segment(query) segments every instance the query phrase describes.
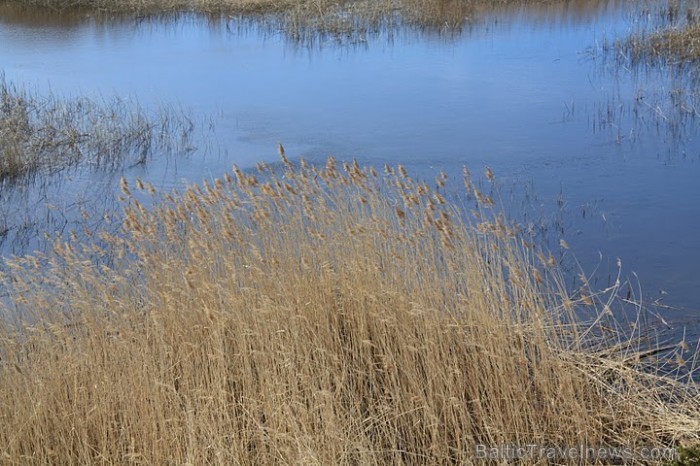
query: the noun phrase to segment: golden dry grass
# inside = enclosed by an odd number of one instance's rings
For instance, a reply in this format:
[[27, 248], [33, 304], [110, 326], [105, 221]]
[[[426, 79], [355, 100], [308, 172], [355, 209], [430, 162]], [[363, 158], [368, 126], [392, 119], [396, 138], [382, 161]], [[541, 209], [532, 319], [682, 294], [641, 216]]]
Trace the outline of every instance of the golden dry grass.
[[[233, 175], [174, 194], [158, 194], [148, 183], [122, 184], [126, 205], [121, 236], [103, 234], [92, 243], [56, 242], [52, 255], [16, 259], [4, 281], [10, 293], [0, 331], [0, 462], [7, 464], [473, 464], [476, 445], [609, 446], [664, 446], [699, 437], [700, 401], [693, 385], [642, 371], [638, 344], [619, 335], [607, 306], [614, 305], [609, 293], [593, 293], [587, 288], [568, 296], [560, 286], [550, 257], [522, 247], [518, 229], [490, 210], [494, 200], [465, 177], [468, 191], [481, 201], [480, 223], [463, 223], [458, 210], [435, 188], [410, 180], [402, 167], [381, 173], [354, 164], [341, 167], [331, 158], [324, 169], [291, 164], [283, 154], [283, 170], [261, 166], [257, 176], [235, 169]], [[601, 309], [593, 323], [585, 324], [574, 316], [585, 309]]]

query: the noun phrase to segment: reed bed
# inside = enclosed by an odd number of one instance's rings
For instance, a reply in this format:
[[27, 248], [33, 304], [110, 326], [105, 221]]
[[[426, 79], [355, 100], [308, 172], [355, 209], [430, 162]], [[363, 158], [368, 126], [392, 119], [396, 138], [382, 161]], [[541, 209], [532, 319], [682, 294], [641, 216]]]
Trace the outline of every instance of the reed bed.
[[144, 163], [155, 153], [189, 150], [194, 124], [184, 113], [171, 108], [163, 108], [151, 114], [142, 109], [137, 103], [119, 99], [107, 103], [82, 97], [76, 98], [61, 98], [51, 94], [43, 96], [10, 83], [0, 73], [0, 185], [30, 178], [34, 175], [54, 172], [79, 164], [102, 168], [115, 168], [127, 163]]
[[[595, 293], [582, 281], [581, 288], [569, 294], [561, 285], [553, 258], [523, 241], [519, 228], [494, 211], [496, 200], [464, 174], [467, 190], [479, 203], [469, 217], [444, 198], [445, 174], [430, 184], [413, 181], [402, 167], [378, 170], [329, 160], [323, 168], [289, 161], [282, 150], [282, 167], [259, 166], [259, 173], [241, 171], [174, 193], [160, 193], [148, 183], [122, 181], [124, 209], [122, 234], [92, 233], [93, 241], [59, 240], [51, 253], [12, 260], [4, 282], [9, 293], [0, 327], [0, 461], [9, 464], [473, 464], [480, 446], [536, 444], [543, 447], [664, 447], [699, 439], [700, 400], [695, 385], [645, 370], [645, 349], [612, 318], [617, 286]], [[522, 463], [548, 462], [540, 457], [524, 457]]]
[[367, 33], [388, 30], [392, 31], [407, 26], [431, 31], [458, 32], [482, 12], [511, 5], [548, 5], [565, 4], [573, 10], [585, 13], [595, 9], [608, 0], [381, 0], [120, 0], [6, 0], [0, 3], [0, 9], [24, 22], [28, 7], [48, 10], [54, 13], [77, 13], [82, 19], [87, 14], [91, 16], [148, 17], [192, 12], [231, 19], [250, 20], [267, 30], [281, 31], [292, 39], [309, 42], [321, 37], [346, 38], [357, 41], [362, 40]]
[[696, 63], [700, 61], [700, 22], [684, 24], [684, 26], [667, 29], [652, 34], [633, 36], [623, 44], [623, 48], [629, 51], [635, 59], [645, 58], [660, 59], [675, 63], [684, 63], [691, 62]]
[[697, 63], [700, 59], [700, 6], [692, 2], [669, 1], [658, 5], [651, 19], [652, 25], [634, 34], [624, 40], [617, 41], [616, 49], [630, 56], [633, 61], [657, 62], [662, 61], [667, 64], [676, 64]]
[[[58, 10], [81, 8], [115, 13], [126, 12], [187, 11], [210, 12], [225, 12], [231, 14], [264, 14], [285, 12], [300, 9], [319, 14], [335, 11], [340, 7], [379, 8], [383, 11], [392, 11], [398, 9], [405, 9], [416, 12], [423, 12], [432, 16], [439, 11], [452, 8], [457, 5], [471, 5], [491, 3], [501, 4], [510, 3], [545, 3], [540, 0], [467, 0], [390, 0], [361, 1], [343, 0], [338, 1], [324, 0], [122, 0], [118, 1], [112, 0], [5, 0], [7, 4], [20, 3], [26, 6], [48, 7]], [[589, 2], [593, 0], [583, 0]]]

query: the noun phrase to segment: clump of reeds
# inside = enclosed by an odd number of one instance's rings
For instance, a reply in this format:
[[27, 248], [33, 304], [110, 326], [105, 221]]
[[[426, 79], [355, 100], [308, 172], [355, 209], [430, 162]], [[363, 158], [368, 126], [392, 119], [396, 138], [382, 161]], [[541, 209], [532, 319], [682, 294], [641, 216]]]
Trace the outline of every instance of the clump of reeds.
[[696, 4], [672, 1], [662, 5], [655, 11], [654, 20], [656, 24], [650, 31], [645, 30], [632, 34], [629, 38], [617, 42], [617, 49], [629, 55], [634, 61], [662, 61], [669, 64], [681, 64], [697, 62], [700, 58], [700, 10]]
[[661, 31], [648, 35], [633, 36], [624, 43], [624, 47], [632, 53], [633, 57], [638, 59], [642, 57], [659, 58], [678, 63], [681, 62], [697, 62], [700, 58], [700, 23], [693, 23], [677, 28], [673, 28]]
[[165, 108], [152, 115], [143, 110], [138, 104], [118, 99], [104, 103], [86, 98], [60, 98], [54, 95], [42, 96], [28, 91], [6, 81], [4, 75], [0, 74], [0, 183], [22, 179], [43, 172], [53, 172], [81, 164], [97, 167], [117, 167], [125, 163], [144, 163], [154, 153], [188, 149], [193, 128], [193, 122], [181, 112]]
[[[644, 352], [616, 329], [609, 290], [595, 294], [586, 286], [571, 295], [558, 285], [555, 260], [522, 241], [518, 227], [494, 212], [495, 198], [465, 175], [467, 190], [480, 204], [475, 216], [465, 216], [443, 196], [444, 174], [432, 185], [413, 181], [402, 167], [377, 170], [329, 160], [324, 168], [289, 162], [282, 149], [283, 168], [260, 165], [260, 174], [239, 170], [179, 193], [159, 194], [150, 184], [121, 182], [125, 205], [122, 235], [103, 234], [92, 243], [57, 241], [51, 254], [15, 259], [5, 281], [9, 293], [0, 330], [0, 459], [11, 464], [469, 464], [475, 462], [476, 445], [605, 446], [668, 446], [681, 439], [698, 439], [700, 399], [694, 386], [643, 371]], [[593, 311], [592, 323], [580, 320], [585, 310]], [[543, 458], [523, 458], [527, 464]]]

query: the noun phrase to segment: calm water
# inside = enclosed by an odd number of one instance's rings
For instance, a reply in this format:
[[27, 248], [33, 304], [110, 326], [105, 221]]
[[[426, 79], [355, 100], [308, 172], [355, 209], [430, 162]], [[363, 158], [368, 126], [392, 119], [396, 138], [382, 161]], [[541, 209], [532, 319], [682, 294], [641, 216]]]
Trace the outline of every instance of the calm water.
[[[319, 161], [329, 155], [378, 165], [402, 163], [417, 177], [432, 179], [442, 170], [454, 175], [453, 186], [458, 189], [463, 164], [480, 174], [487, 164], [496, 172], [506, 196], [513, 189], [516, 207], [526, 195], [525, 207], [514, 215], [535, 220], [557, 251], [559, 238], [567, 239], [584, 270], [604, 285], [621, 257], [624, 277], [638, 275], [645, 302], [657, 300], [674, 308], [662, 311], [679, 326], [688, 324], [698, 331], [700, 252], [700, 143], [695, 121], [688, 116], [694, 111], [693, 85], [685, 75], [626, 66], [604, 58], [603, 43], [626, 36], [651, 20], [628, 7], [588, 1], [589, 8], [503, 12], [483, 19], [457, 37], [443, 38], [409, 32], [376, 34], [360, 44], [302, 46], [288, 42], [283, 34], [190, 17], [160, 22], [98, 22], [90, 20], [0, 14], [0, 66], [8, 81], [65, 96], [117, 96], [151, 106], [167, 103], [184, 107], [205, 127], [196, 151], [188, 157], [162, 157], [143, 167], [126, 170], [127, 177], [141, 177], [168, 187], [220, 176], [234, 164], [251, 168], [259, 160], [275, 161], [277, 143], [284, 143], [288, 153]], [[0, 203], [10, 224], [40, 224], [32, 215], [54, 215], [45, 202], [64, 208], [79, 201], [112, 198], [117, 177], [76, 169], [38, 192], [4, 193]]]

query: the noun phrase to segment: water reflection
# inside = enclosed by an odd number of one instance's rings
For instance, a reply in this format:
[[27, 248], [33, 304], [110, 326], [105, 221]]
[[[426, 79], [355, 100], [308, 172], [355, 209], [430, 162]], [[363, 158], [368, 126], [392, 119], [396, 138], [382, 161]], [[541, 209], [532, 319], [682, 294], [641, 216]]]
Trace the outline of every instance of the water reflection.
[[529, 22], [543, 26], [549, 26], [558, 25], [563, 26], [594, 22], [598, 22], [607, 15], [617, 12], [635, 10], [634, 2], [630, 0], [577, 0], [561, 2], [528, 2], [525, 6], [516, 2], [512, 4], [505, 3], [494, 7], [490, 5], [483, 5], [479, 10], [480, 16], [486, 16], [493, 15], [507, 18], [520, 15], [526, 18]]
[[[326, 42], [337, 44], [339, 40], [349, 43], [366, 41], [368, 36], [401, 34], [407, 31], [419, 32], [421, 36], [436, 35], [446, 38], [454, 37], [487, 19], [509, 20], [517, 16], [525, 16], [529, 22], [545, 24], [551, 26], [597, 21], [605, 15], [624, 8], [631, 0], [573, 0], [558, 2], [529, 3], [525, 6], [518, 4], [456, 1], [430, 2], [406, 2], [403, 6], [405, 14], [399, 15], [395, 3], [375, 1], [368, 5], [358, 2], [350, 6], [339, 4], [319, 18], [310, 17], [306, 11], [289, 11], [286, 16], [278, 13], [241, 15], [237, 13], [232, 14], [224, 9], [209, 8], [196, 16], [207, 23], [210, 28], [223, 28], [236, 34], [253, 29], [258, 33], [281, 34], [297, 45], [307, 46], [313, 43], [322, 45]], [[0, 23], [27, 28], [59, 29], [67, 36], [69, 32], [87, 24], [120, 26], [154, 24], [161, 30], [166, 22], [181, 21], [188, 13], [164, 12], [111, 13], [87, 8], [69, 8], [58, 11], [52, 8], [30, 7], [18, 1], [0, 1]], [[307, 18], [297, 17], [305, 13]]]

